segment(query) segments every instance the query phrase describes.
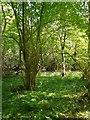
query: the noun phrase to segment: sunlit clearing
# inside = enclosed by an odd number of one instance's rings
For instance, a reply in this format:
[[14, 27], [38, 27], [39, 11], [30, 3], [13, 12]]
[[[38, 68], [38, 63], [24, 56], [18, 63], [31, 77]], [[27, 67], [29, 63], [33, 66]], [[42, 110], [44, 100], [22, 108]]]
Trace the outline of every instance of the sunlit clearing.
[[39, 104], [48, 104], [48, 101], [46, 100], [42, 100], [37, 103]]
[[86, 118], [90, 120], [90, 111], [83, 111], [85, 112], [80, 112], [76, 114], [77, 117], [81, 117]]
[[57, 75], [57, 76], [62, 74], [59, 72], [43, 72], [38, 74], [41, 76], [53, 76]]
[[55, 96], [55, 93], [50, 93], [46, 96], [51, 97]]

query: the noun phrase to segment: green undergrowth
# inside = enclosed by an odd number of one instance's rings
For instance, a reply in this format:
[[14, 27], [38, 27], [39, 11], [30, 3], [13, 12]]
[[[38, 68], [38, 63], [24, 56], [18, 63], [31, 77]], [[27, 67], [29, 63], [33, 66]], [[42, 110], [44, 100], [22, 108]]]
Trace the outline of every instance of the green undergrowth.
[[81, 97], [83, 94], [87, 92], [87, 90], [85, 86], [86, 83], [87, 82], [81, 79], [79, 73], [71, 73], [73, 74], [69, 74], [62, 78], [60, 75], [55, 75], [55, 74], [51, 76], [50, 74], [44, 75], [45, 74], [37, 76], [36, 81], [36, 90], [34, 91], [26, 91], [22, 89], [21, 90], [21, 91], [17, 88], [23, 88], [23, 83], [19, 74], [19, 76], [10, 74], [4, 75], [2, 83], [3, 83], [2, 102], [2, 114], [3, 120], [63, 120], [67, 118], [72, 119], [81, 119], [81, 120], [85, 119], [89, 119], [90, 115], [90, 102], [88, 98], [86, 97]]

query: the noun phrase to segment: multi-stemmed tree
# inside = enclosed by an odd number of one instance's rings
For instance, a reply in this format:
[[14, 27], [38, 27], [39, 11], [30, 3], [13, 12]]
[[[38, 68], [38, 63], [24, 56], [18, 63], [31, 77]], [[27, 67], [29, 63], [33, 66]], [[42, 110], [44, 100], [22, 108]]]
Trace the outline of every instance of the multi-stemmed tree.
[[[81, 58], [80, 60], [80, 55], [87, 57], [87, 55], [85, 56], [87, 47], [83, 52], [81, 51], [85, 48], [81, 45], [85, 43], [85, 45], [83, 46], [87, 46], [87, 43], [84, 42], [87, 40], [86, 36], [85, 34], [85, 39], [83, 43], [83, 31], [84, 33], [87, 28], [86, 20], [87, 22], [87, 20], [85, 16], [87, 13], [87, 7], [85, 8], [84, 9], [83, 3], [63, 3], [65, 2], [57, 3], [43, 3], [45, 2], [38, 3], [32, 2], [28, 2], [16, 3], [12, 2], [8, 4], [8, 5], [11, 10], [11, 13], [6, 12], [6, 15], [5, 13], [3, 8], [2, 7], [3, 13], [3, 17], [5, 20], [4, 27], [3, 37], [5, 40], [4, 44], [7, 44], [7, 40], [6, 38], [14, 40], [13, 44], [11, 48], [15, 53], [15, 49], [19, 49], [19, 61], [21, 61], [23, 55], [23, 59], [25, 68], [25, 73], [24, 84], [27, 90], [36, 88], [35, 87], [35, 80], [37, 73], [39, 69], [39, 65], [41, 64], [40, 60], [43, 60], [45, 63], [48, 56], [49, 60], [53, 58], [58, 60], [58, 61], [62, 68], [62, 76], [65, 69], [65, 65], [67, 62], [67, 66], [73, 65], [79, 66], [80, 70], [83, 71], [82, 63], [84, 64], [83, 60]], [[13, 16], [12, 18], [12, 22], [9, 22], [5, 16], [5, 15], [10, 17]], [[88, 25], [88, 38], [90, 39], [89, 26], [90, 22]], [[4, 49], [3, 52], [3, 57], [4, 59], [4, 54], [8, 51]], [[90, 53], [89, 47], [90, 43], [89, 45], [90, 40], [89, 40], [88, 45], [88, 53]], [[77, 55], [74, 56], [72, 55], [76, 52]], [[88, 73], [88, 80], [90, 78]], [[88, 3], [88, 9], [90, 7]], [[16, 41], [17, 45], [14, 45]], [[2, 47], [5, 48], [5, 45]], [[90, 64], [88, 61], [88, 65]], [[15, 46], [19, 45], [18, 46], [18, 47]], [[74, 46], [76, 45], [77, 47]], [[88, 70], [89, 72], [89, 67]]]

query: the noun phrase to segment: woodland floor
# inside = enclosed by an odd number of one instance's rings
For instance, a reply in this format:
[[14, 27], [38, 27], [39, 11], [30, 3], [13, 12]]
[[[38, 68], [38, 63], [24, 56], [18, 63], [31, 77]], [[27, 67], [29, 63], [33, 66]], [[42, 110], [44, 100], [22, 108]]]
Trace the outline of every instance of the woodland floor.
[[36, 90], [34, 91], [27, 91], [23, 90], [22, 82], [21, 77], [20, 75], [10, 74], [4, 75], [3, 77], [2, 84], [3, 88], [2, 93], [2, 116], [3, 116], [2, 120], [63, 120], [67, 119], [78, 120], [84, 120], [82, 119], [90, 120], [90, 99], [88, 99], [88, 97], [84, 95], [87, 91], [86, 86], [85, 88], [86, 81], [81, 79], [81, 77], [79, 73], [74, 72], [74, 73], [69, 74], [64, 77], [63, 78], [58, 75], [48, 73], [48, 74], [43, 73], [42, 75], [38, 75], [36, 81]]

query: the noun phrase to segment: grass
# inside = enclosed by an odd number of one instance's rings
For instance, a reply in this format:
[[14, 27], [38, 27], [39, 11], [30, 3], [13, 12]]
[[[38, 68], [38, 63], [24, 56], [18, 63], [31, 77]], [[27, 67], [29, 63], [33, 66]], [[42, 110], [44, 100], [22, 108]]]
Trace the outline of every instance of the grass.
[[12, 91], [13, 88], [17, 88], [23, 84], [20, 76], [9, 74], [4, 76], [3, 79], [3, 90], [2, 97], [3, 97], [2, 101], [2, 105], [3, 107], [2, 112], [3, 120], [63, 120], [67, 118], [76, 119], [89, 119], [90, 113], [90, 102], [87, 97], [83, 98], [79, 97], [86, 92], [87, 92], [87, 88], [86, 90], [85, 85], [86, 81], [80, 79], [80, 75], [79, 73], [75, 73], [69, 74], [63, 78], [59, 75], [53, 74], [55, 75], [48, 73], [47, 75], [46, 73], [38, 76], [37, 75], [36, 82], [36, 91], [21, 91], [23, 92]]

